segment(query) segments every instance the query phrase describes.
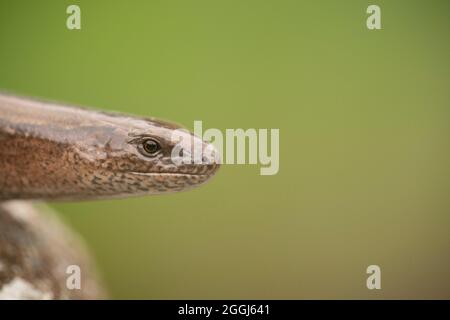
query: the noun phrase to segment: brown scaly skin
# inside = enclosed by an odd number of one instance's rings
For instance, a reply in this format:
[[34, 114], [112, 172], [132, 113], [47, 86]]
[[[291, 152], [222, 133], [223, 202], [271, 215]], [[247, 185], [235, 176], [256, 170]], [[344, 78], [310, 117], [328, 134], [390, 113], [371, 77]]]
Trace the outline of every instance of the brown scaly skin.
[[[208, 157], [203, 164], [186, 164], [176, 165], [172, 162], [171, 153], [176, 143], [171, 140], [172, 133], [181, 127], [152, 119], [141, 118], [114, 113], [97, 112], [84, 109], [34, 101], [7, 95], [0, 95], [0, 200], [15, 199], [92, 199], [120, 197], [181, 191], [203, 183], [215, 173], [219, 166], [213, 157]], [[140, 145], [145, 138], [153, 138], [159, 142], [162, 148], [160, 153], [154, 157], [143, 156], [139, 150]], [[186, 132], [182, 145], [194, 140], [200, 139]], [[206, 148], [207, 144], [200, 141]]]
[[[95, 298], [102, 297], [92, 277], [86, 279], [89, 289], [83, 292], [67, 291], [65, 287], [66, 276], [56, 261], [61, 260], [69, 263], [87, 265], [83, 249], [74, 250], [65, 240], [73, 236], [59, 223], [51, 223], [44, 217], [33, 213], [33, 207], [26, 202], [14, 201], [15, 207], [4, 201], [21, 199], [66, 200], [104, 199], [174, 192], [186, 190], [206, 182], [219, 168], [215, 152], [201, 154], [203, 162], [199, 164], [175, 164], [172, 160], [172, 151], [177, 143], [184, 155], [192, 153], [191, 145], [196, 144], [214, 150], [210, 146], [188, 132], [181, 134], [182, 142], [172, 140], [172, 135], [180, 126], [153, 119], [90, 110], [34, 100], [0, 93], [0, 298], [9, 294], [16, 278], [27, 282], [45, 297], [56, 298]], [[158, 142], [161, 148], [155, 156], [142, 153], [143, 142], [150, 138]], [[21, 206], [26, 213], [25, 218], [19, 219], [14, 211]], [[29, 295], [36, 295], [33, 290]]]

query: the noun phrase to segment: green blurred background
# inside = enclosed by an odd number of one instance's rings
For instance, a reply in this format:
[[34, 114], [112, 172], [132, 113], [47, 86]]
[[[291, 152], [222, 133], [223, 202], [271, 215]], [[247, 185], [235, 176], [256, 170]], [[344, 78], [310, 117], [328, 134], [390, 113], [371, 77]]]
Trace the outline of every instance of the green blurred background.
[[[69, 224], [83, 236], [93, 252], [112, 298], [290, 298], [450, 298], [450, 93], [450, 1], [261, 1], [239, 0], [217, 1], [15, 1], [0, 0], [0, 88], [18, 93], [89, 106], [163, 118], [192, 127], [194, 120], [203, 120], [205, 128], [280, 128], [280, 172], [274, 176], [259, 176], [259, 166], [225, 165], [211, 183], [190, 192], [124, 200], [52, 204]], [[366, 8], [370, 3], [381, 6], [383, 30], [369, 31], [366, 27]], [[367, 290], [365, 269], [372, 264], [381, 265], [383, 290]], [[67, 5], [78, 4], [81, 8], [81, 31], [66, 29]]]

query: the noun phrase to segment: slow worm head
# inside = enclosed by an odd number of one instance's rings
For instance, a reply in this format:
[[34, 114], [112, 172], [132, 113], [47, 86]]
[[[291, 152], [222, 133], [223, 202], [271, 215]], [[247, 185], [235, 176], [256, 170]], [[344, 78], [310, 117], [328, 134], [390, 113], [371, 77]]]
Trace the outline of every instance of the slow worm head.
[[[219, 167], [216, 153], [213, 147], [187, 131], [180, 131], [180, 126], [156, 119], [126, 115], [118, 113], [97, 111], [9, 95], [0, 93], [0, 200], [17, 199], [43, 199], [47, 200], [84, 199], [99, 199], [174, 192], [189, 189], [205, 182], [213, 176]], [[201, 162], [174, 161], [174, 149], [177, 148], [175, 154], [180, 157], [193, 153], [194, 146], [202, 146]]]

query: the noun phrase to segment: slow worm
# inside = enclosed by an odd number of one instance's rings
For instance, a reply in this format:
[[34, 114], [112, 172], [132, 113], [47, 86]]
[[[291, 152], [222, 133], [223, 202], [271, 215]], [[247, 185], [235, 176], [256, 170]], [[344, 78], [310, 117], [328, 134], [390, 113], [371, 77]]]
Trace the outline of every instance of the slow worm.
[[[62, 224], [50, 215], [38, 211], [28, 200], [94, 200], [183, 191], [204, 183], [215, 174], [219, 167], [213, 148], [204, 141], [174, 124], [150, 118], [93, 110], [0, 93], [0, 299], [86, 299], [103, 297], [102, 291], [82, 243]], [[69, 266], [81, 268], [81, 290], [71, 290], [66, 281], [70, 280], [66, 270]], [[196, 145], [209, 152], [199, 154], [201, 161], [189, 162], [176, 162], [174, 158], [192, 154]]]
[[177, 143], [182, 155], [183, 151], [190, 153], [196, 143], [204, 146], [203, 150], [213, 150], [209, 145], [187, 131], [177, 140], [172, 137], [182, 128], [177, 125], [151, 118], [140, 117], [111, 112], [104, 112], [24, 98], [0, 93], [0, 200], [17, 199], [46, 199], [53, 200], [76, 199], [101, 199], [181, 191], [202, 184], [215, 174], [219, 166], [211, 152], [202, 155], [204, 162], [174, 164], [172, 152]]

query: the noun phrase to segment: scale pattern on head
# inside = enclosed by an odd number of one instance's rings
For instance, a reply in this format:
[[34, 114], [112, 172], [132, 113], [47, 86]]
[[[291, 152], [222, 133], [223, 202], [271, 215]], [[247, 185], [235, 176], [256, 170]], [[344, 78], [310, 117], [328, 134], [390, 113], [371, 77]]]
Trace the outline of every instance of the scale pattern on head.
[[[98, 145], [92, 145], [91, 143], [79, 144], [72, 148], [73, 159], [71, 161], [75, 166], [88, 173], [83, 180], [87, 185], [94, 186], [105, 194], [111, 193], [132, 194], [154, 194], [181, 191], [202, 184], [212, 177], [219, 167], [216, 152], [212, 146], [202, 141], [197, 137], [178, 126], [154, 120], [139, 120], [135, 128], [125, 130], [121, 127], [103, 131], [106, 136], [100, 140], [101, 134], [97, 134], [97, 142], [104, 141]], [[188, 154], [192, 154], [195, 145], [200, 145], [204, 151], [201, 155], [201, 163], [178, 163], [182, 157]], [[178, 152], [174, 155], [174, 147]]]

